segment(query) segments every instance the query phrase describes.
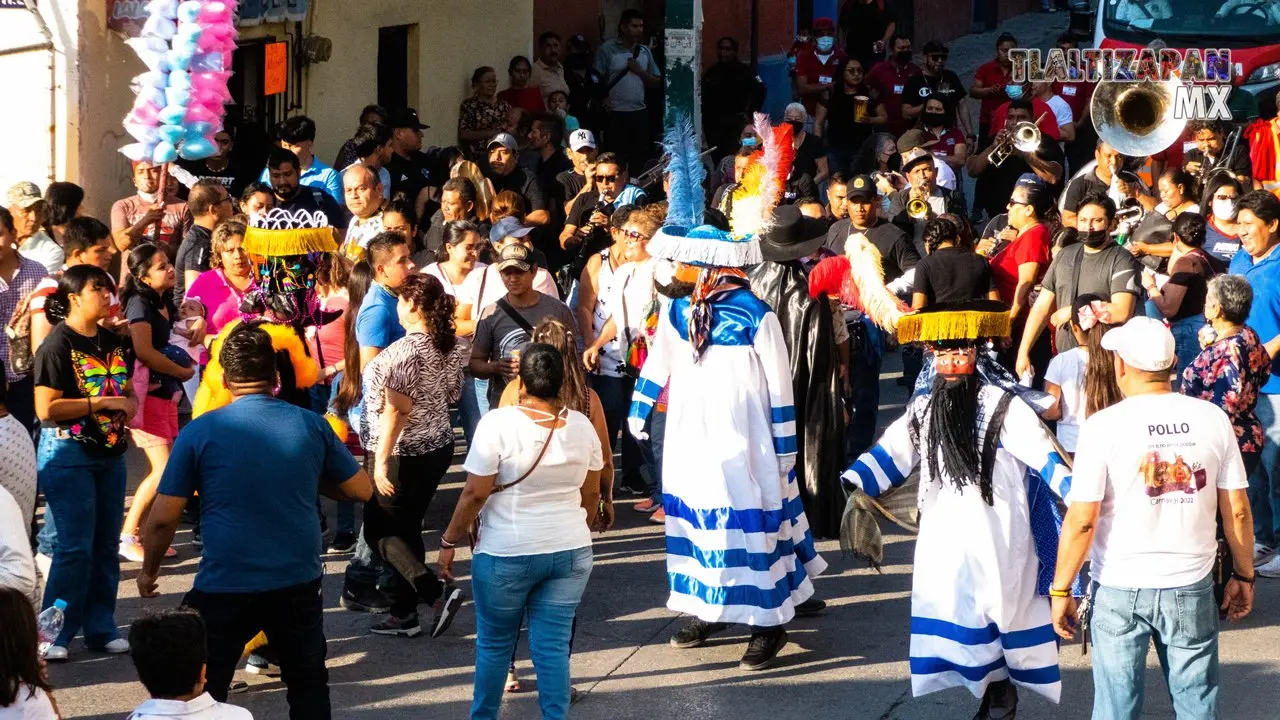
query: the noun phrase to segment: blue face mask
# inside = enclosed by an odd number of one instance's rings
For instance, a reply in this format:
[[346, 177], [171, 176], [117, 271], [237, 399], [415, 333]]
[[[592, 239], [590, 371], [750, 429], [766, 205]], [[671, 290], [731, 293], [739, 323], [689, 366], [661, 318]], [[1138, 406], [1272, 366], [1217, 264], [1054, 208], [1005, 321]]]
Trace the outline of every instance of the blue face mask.
[[742, 147], [753, 148], [758, 144], [758, 139], [754, 136], [744, 138], [741, 142]]
[[834, 47], [835, 40], [834, 37], [826, 36], [816, 38], [816, 46], [819, 52], [824, 53], [830, 53]]
[[1020, 85], [1009, 85], [1005, 88], [1007, 96], [1012, 100], [1019, 100], [1023, 95], [1023, 87]]

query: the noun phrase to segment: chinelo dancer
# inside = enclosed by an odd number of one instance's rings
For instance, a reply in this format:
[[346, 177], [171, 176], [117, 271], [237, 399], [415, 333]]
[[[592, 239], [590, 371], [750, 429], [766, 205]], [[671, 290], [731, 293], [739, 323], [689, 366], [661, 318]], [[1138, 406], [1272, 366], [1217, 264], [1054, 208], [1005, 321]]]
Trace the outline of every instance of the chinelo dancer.
[[1058, 702], [1061, 688], [1057, 648], [1048, 599], [1061, 523], [1056, 504], [1070, 486], [1070, 470], [1059, 448], [1030, 405], [978, 373], [979, 358], [988, 340], [1007, 337], [1010, 327], [1007, 305], [985, 300], [952, 305], [938, 304], [897, 320], [899, 341], [926, 343], [935, 355], [936, 374], [929, 392], [913, 396], [903, 416], [842, 475], [847, 488], [878, 498], [901, 486], [909, 474], [921, 467], [917, 499], [920, 521], [914, 559], [910, 653], [913, 695], [917, 697], [952, 687], [964, 687], [983, 701], [975, 719], [1016, 717], [1017, 684]]
[[677, 648], [701, 646], [708, 636], [735, 623], [749, 625], [752, 635], [739, 667], [750, 671], [768, 668], [786, 642], [785, 625], [815, 592], [810, 578], [826, 569], [826, 563], [816, 553], [794, 476], [796, 429], [789, 359], [780, 323], [769, 307], [752, 293], [743, 268], [762, 261], [757, 240], [781, 193], [783, 178], [758, 170], [734, 205], [742, 215], [733, 232], [703, 223], [702, 170], [688, 119], [678, 121], [667, 136], [670, 182], [668, 221], [649, 245], [650, 255], [674, 264], [674, 279], [663, 294], [673, 298], [661, 311], [653, 344], [636, 385], [628, 423], [633, 434], [643, 439], [644, 423], [665, 386], [669, 394], [662, 470], [670, 593], [667, 608], [694, 616], [670, 641]]

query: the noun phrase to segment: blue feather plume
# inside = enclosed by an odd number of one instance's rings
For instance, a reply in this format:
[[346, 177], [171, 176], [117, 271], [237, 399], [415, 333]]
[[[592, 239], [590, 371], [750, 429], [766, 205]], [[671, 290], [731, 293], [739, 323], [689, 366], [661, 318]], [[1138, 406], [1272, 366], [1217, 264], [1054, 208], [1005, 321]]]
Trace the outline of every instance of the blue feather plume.
[[703, 185], [706, 173], [700, 157], [700, 149], [691, 118], [678, 112], [673, 119], [673, 123], [666, 129], [663, 145], [668, 158], [667, 168], [669, 175], [668, 210], [665, 224], [687, 228], [703, 225], [705, 204], [705, 193]]

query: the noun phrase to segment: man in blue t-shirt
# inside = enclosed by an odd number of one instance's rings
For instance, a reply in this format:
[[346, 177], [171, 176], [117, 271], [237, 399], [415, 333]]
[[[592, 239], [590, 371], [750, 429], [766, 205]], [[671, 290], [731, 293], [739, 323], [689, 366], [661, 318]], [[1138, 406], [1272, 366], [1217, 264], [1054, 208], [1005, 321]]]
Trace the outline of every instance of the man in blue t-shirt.
[[178, 435], [145, 528], [145, 560], [137, 581], [142, 597], [158, 597], [157, 578], [164, 552], [172, 540], [185, 504], [198, 491], [205, 548], [193, 587], [182, 603], [199, 611], [208, 628], [207, 692], [223, 703], [245, 643], [264, 630], [278, 655], [286, 685], [291, 718], [326, 719], [330, 717], [321, 596], [322, 533], [315, 507], [318, 492], [343, 501], [367, 501], [373, 492], [369, 478], [321, 416], [271, 396], [278, 378], [276, 353], [269, 333], [254, 324], [240, 324], [224, 340], [219, 357], [234, 402], [195, 419]]
[[[404, 236], [396, 232], [384, 232], [372, 237], [366, 248], [368, 261], [373, 269], [373, 281], [361, 304], [355, 323], [361, 369], [388, 346], [406, 334], [397, 314], [397, 292], [404, 282], [416, 269], [410, 257], [410, 248]], [[380, 574], [384, 585], [393, 571], [384, 566], [367, 545], [362, 529], [357, 535], [357, 542], [353, 556], [346, 569], [340, 602], [344, 608], [357, 612], [380, 613], [390, 611], [390, 601], [378, 588]]]

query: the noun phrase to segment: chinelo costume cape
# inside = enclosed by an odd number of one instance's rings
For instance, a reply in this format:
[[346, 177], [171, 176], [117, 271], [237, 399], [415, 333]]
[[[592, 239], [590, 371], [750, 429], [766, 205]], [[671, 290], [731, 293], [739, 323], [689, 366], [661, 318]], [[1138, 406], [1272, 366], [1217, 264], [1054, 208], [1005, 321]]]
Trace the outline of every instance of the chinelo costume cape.
[[[913, 396], [903, 416], [888, 427], [876, 445], [856, 460], [843, 477], [849, 488], [876, 498], [901, 486], [918, 465], [920, 474], [917, 504], [921, 517], [915, 549], [911, 609], [910, 663], [913, 695], [920, 696], [951, 687], [964, 686], [977, 698], [1002, 686], [1017, 699], [1009, 680], [1057, 702], [1061, 691], [1057, 639], [1052, 627], [1047, 593], [1055, 562], [1060, 524], [1055, 498], [1064, 498], [1070, 485], [1070, 468], [1032, 407], [977, 373], [976, 347], [1010, 332], [1007, 309], [987, 300], [956, 307], [937, 306], [903, 317], [898, 324], [900, 342], [927, 342], [938, 354], [938, 374], [930, 393]], [[957, 372], [950, 358], [968, 351], [967, 369]]]
[[[820, 539], [838, 537], [844, 493], [839, 478], [847, 463], [843, 451], [844, 419], [839, 390], [839, 372], [832, 314], [827, 300], [810, 298], [808, 277], [799, 260], [822, 246], [816, 235], [812, 240], [798, 237], [780, 238], [785, 245], [766, 244], [768, 248], [778, 247], [775, 258], [768, 256], [748, 273], [752, 291], [770, 307], [778, 317], [789, 356], [796, 417], [798, 422], [796, 476], [800, 494], [813, 536]], [[779, 171], [784, 178], [789, 174], [792, 151], [792, 128], [785, 124], [770, 129], [767, 124], [757, 131], [769, 131], [771, 135], [762, 135], [768, 145], [777, 145], [782, 159]], [[795, 236], [810, 225], [820, 226], [819, 221], [806, 222], [795, 213], [796, 218], [784, 228], [774, 227], [784, 235]]]
[[[671, 300], [660, 317], [653, 345], [636, 384], [628, 421], [632, 433], [642, 437], [644, 424], [664, 386], [670, 386], [662, 473], [666, 519], [669, 608], [708, 622], [742, 623], [758, 628], [776, 628], [791, 620], [796, 607], [815, 592], [810, 578], [824, 571], [826, 564], [816, 552], [792, 467], [796, 452], [796, 420], [787, 347], [777, 315], [752, 292], [742, 268], [762, 261], [755, 233], [767, 230], [766, 221], [781, 190], [782, 178], [758, 170], [746, 184], [755, 188], [734, 204], [738, 208], [754, 206], [757, 213], [730, 232], [703, 223], [702, 170], [692, 129], [686, 118], [667, 133], [671, 190], [667, 223], [648, 246], [653, 257], [700, 269], [692, 295]], [[771, 199], [760, 187], [776, 187]]]

